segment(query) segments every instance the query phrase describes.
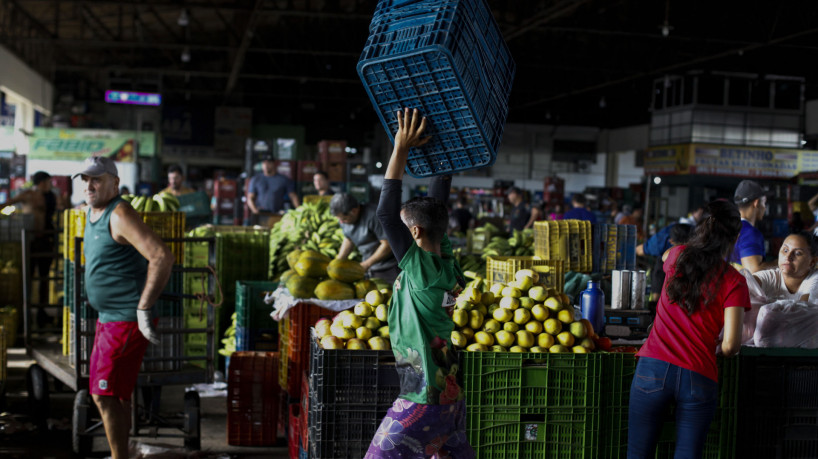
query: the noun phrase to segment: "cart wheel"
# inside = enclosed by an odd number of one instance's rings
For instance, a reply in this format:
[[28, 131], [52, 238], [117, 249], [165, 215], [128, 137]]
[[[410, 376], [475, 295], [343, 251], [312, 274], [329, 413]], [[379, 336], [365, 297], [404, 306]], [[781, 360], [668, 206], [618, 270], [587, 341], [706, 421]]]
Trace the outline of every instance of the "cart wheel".
[[44, 426], [50, 410], [49, 401], [49, 391], [47, 375], [41, 366], [34, 364], [28, 368], [27, 375], [27, 380], [28, 400], [30, 411], [29, 411], [37, 422]]
[[201, 449], [200, 408], [200, 398], [198, 392], [194, 391], [185, 392], [184, 399], [184, 422], [183, 429], [185, 433], [184, 444], [187, 449], [197, 451]]
[[90, 415], [89, 411], [91, 402], [88, 390], [84, 389], [76, 393], [73, 408], [74, 408], [72, 420], [72, 445], [74, 453], [84, 457], [91, 452], [93, 438], [85, 433], [89, 424]]

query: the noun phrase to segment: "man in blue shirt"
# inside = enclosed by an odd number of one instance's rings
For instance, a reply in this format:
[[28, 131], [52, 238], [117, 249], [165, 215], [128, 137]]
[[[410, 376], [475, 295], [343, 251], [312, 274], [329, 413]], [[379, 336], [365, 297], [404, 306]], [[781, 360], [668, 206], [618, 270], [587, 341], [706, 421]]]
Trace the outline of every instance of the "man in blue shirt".
[[735, 264], [739, 264], [753, 273], [763, 269], [775, 267], [777, 263], [767, 264], [762, 263], [765, 255], [763, 234], [756, 228], [756, 224], [761, 221], [765, 214], [767, 197], [765, 191], [757, 182], [750, 180], [743, 180], [738, 186], [734, 195], [734, 202], [738, 206], [742, 221], [742, 228], [730, 261]]
[[277, 214], [284, 210], [285, 197], [288, 197], [295, 208], [301, 204], [295, 190], [295, 184], [289, 178], [277, 173], [272, 156], [268, 155], [262, 158], [262, 174], [255, 175], [251, 180], [247, 200], [248, 207], [254, 216], [264, 216], [264, 214]]
[[575, 193], [572, 198], [572, 204], [573, 208], [568, 211], [564, 214], [563, 219], [568, 220], [570, 219], [590, 221], [592, 224], [596, 224], [596, 216], [590, 211], [585, 208], [586, 202], [585, 196], [580, 193]]

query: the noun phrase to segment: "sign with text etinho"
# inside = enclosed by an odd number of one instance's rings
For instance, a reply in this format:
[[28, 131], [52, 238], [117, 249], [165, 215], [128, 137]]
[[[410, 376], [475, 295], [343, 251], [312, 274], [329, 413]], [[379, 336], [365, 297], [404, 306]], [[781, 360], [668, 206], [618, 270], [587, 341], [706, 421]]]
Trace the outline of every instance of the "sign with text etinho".
[[34, 128], [33, 135], [29, 138], [30, 146], [28, 157], [34, 159], [67, 160], [82, 160], [93, 155], [107, 156], [119, 162], [134, 162], [137, 144], [140, 156], [155, 156], [155, 134], [151, 132], [138, 133], [131, 131], [39, 128]]
[[693, 144], [649, 148], [645, 158], [645, 173], [651, 175], [674, 175], [695, 174], [723, 176], [770, 178], [790, 178], [801, 172], [818, 170], [818, 151], [808, 150], [780, 149], [759, 147]]

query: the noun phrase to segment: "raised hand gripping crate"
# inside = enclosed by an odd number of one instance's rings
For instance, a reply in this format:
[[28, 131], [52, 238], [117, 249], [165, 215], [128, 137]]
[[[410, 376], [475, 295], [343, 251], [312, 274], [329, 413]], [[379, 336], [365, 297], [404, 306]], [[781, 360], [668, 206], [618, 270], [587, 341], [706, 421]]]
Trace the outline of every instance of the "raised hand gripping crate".
[[515, 65], [490, 10], [483, 0], [467, 0], [412, 2], [381, 0], [370, 26], [370, 35], [358, 64], [358, 73], [381, 121], [392, 141], [397, 128], [396, 112], [406, 107], [417, 108], [428, 120], [427, 134], [431, 135], [431, 141], [424, 146], [410, 150], [406, 168], [408, 173], [419, 178], [488, 166], [494, 163], [508, 112], [508, 101], [515, 70]]
[[486, 280], [489, 285], [496, 283], [507, 283], [513, 280], [516, 272], [522, 269], [531, 269], [537, 272], [540, 277], [540, 283], [547, 288], [552, 288], [559, 292], [563, 292], [564, 282], [564, 262], [560, 261], [539, 259], [538, 257], [522, 256], [489, 256], [487, 259], [487, 271]]
[[[636, 358], [634, 354], [625, 354], [612, 353], [603, 355], [602, 410], [600, 457], [615, 459], [627, 457], [628, 416], [628, 407], [631, 383], [636, 369]], [[719, 399], [717, 409], [705, 442], [702, 458], [708, 459], [727, 459], [737, 457], [769, 457], [755, 454], [736, 455], [736, 439], [739, 378], [739, 362], [737, 358], [717, 358], [719, 372]], [[672, 409], [668, 414], [658, 440], [656, 459], [673, 458], [675, 449], [675, 421]]]
[[271, 446], [277, 443], [277, 429], [279, 410], [279, 390], [277, 382], [278, 354], [271, 352], [259, 352], [241, 351], [232, 353], [228, 370], [227, 427], [227, 441], [229, 445], [248, 446]]
[[400, 393], [399, 377], [395, 369], [394, 353], [390, 350], [325, 350], [319, 346], [317, 339], [311, 339], [311, 357], [309, 393], [309, 412], [308, 416], [310, 449], [311, 457], [316, 459], [355, 458], [363, 457], [383, 418]]
[[465, 352], [461, 354], [463, 364], [464, 385], [467, 407], [467, 434], [478, 458], [598, 458], [600, 421], [602, 366], [602, 354], [554, 354], [520, 353]]
[[818, 349], [770, 348], [759, 348], [743, 347], [739, 358], [741, 363], [741, 385], [739, 389], [738, 437], [736, 457], [773, 458], [818, 458]]

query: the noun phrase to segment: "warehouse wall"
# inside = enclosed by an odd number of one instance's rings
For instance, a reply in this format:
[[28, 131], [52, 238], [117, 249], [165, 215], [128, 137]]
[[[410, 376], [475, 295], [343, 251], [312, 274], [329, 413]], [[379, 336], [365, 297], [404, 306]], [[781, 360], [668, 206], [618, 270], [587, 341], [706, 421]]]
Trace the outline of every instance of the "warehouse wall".
[[54, 92], [53, 85], [18, 58], [5, 47], [0, 46], [0, 89], [4, 91], [26, 100], [36, 109], [46, 113], [51, 113]]

